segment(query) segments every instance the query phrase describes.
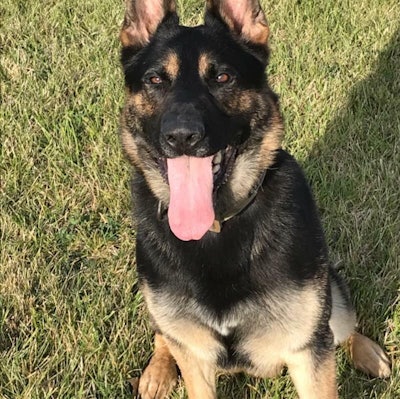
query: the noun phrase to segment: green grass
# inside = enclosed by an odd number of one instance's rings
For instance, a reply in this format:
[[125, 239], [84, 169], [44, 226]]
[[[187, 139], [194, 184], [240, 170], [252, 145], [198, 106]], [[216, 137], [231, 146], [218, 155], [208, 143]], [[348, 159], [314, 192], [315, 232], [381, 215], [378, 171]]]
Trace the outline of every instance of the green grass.
[[[118, 120], [124, 92], [119, 62], [118, 30], [123, 16], [123, 2], [114, 0], [79, 0], [49, 1], [3, 0], [0, 5], [0, 191], [0, 398], [128, 398], [124, 381], [141, 370], [151, 355], [151, 333], [140, 293], [135, 292], [134, 230], [130, 218], [129, 169], [121, 155], [118, 137]], [[323, 1], [272, 0], [264, 3], [271, 29], [272, 60], [268, 70], [271, 83], [280, 95], [287, 133], [285, 145], [302, 163], [315, 191], [333, 259], [339, 263], [350, 284], [360, 321], [360, 329], [385, 346], [393, 362], [393, 376], [385, 381], [370, 379], [352, 369], [343, 353], [339, 351], [338, 376], [342, 399], [368, 398], [391, 399], [400, 398], [400, 306], [399, 302], [400, 252], [400, 8], [397, 0]], [[287, 376], [272, 380], [259, 380], [240, 376], [220, 378], [220, 396], [227, 398], [295, 398], [295, 392]], [[196, 23], [203, 6], [198, 0], [179, 0], [185, 23]], [[184, 398], [184, 389], [180, 385], [174, 398]]]

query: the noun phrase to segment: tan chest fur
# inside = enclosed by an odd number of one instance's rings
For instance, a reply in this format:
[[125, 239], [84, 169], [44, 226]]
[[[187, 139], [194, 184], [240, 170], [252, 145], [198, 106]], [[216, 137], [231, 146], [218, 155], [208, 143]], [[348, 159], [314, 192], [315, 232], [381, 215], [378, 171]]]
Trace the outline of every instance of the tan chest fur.
[[246, 301], [240, 303], [220, 320], [213, 318], [211, 313], [193, 300], [169, 294], [151, 291], [148, 286], [142, 288], [149, 311], [162, 334], [171, 339], [198, 358], [208, 363], [217, 364], [218, 356], [227, 351], [221, 338], [232, 333], [241, 338], [233, 350], [249, 359], [252, 365], [251, 369], [245, 369], [249, 373], [256, 376], [272, 376], [279, 372], [282, 366], [288, 362], [292, 354], [306, 345], [315, 329], [321, 312], [317, 290], [310, 288], [305, 288], [301, 290], [288, 289], [286, 293], [281, 293], [279, 300], [269, 295], [255, 301]]

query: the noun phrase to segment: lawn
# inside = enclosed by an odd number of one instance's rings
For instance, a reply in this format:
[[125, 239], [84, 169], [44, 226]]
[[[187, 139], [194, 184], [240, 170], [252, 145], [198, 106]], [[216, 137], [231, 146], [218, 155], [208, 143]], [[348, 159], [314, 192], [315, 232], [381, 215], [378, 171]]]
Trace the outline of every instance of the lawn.
[[[123, 81], [119, 63], [118, 31], [123, 17], [123, 2], [114, 0], [47, 0], [3, 0], [0, 4], [0, 325], [0, 398], [14, 399], [77, 398], [129, 398], [125, 381], [140, 371], [150, 358], [152, 337], [141, 294], [136, 291], [135, 252], [135, 231], [130, 217], [129, 168], [121, 153], [118, 135], [118, 121], [124, 95]], [[268, 74], [272, 86], [280, 96], [286, 129], [285, 147], [296, 156], [303, 166], [315, 192], [332, 257], [348, 280], [359, 316], [359, 329], [385, 346], [393, 362], [393, 376], [386, 381], [371, 379], [352, 368], [342, 350], [338, 351], [337, 370], [341, 399], [373, 398], [382, 399], [400, 399], [400, 309], [399, 296], [400, 274], [400, 9], [398, 0], [269, 0], [264, 3], [271, 29], [271, 59]], [[258, 380], [242, 376], [220, 378], [220, 398], [295, 398], [294, 389], [287, 375], [273, 380]], [[203, 3], [197, 0], [178, 0], [183, 23], [199, 24]], [[180, 384], [173, 398], [184, 398], [184, 388]]]

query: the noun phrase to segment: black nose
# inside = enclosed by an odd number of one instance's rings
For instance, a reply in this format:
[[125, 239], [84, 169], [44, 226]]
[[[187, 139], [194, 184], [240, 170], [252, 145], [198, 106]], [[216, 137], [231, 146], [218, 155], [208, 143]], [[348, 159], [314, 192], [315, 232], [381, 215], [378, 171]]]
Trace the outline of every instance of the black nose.
[[190, 150], [194, 148], [201, 140], [203, 136], [204, 130], [202, 126], [197, 124], [195, 127], [194, 125], [188, 126], [178, 126], [168, 131], [165, 135], [166, 140], [169, 145], [173, 148], [179, 150]]
[[161, 135], [169, 147], [178, 153], [190, 153], [194, 151], [205, 136], [205, 129], [203, 121], [199, 112], [194, 107], [189, 104], [181, 104], [181, 106], [175, 106], [164, 114], [161, 121]]

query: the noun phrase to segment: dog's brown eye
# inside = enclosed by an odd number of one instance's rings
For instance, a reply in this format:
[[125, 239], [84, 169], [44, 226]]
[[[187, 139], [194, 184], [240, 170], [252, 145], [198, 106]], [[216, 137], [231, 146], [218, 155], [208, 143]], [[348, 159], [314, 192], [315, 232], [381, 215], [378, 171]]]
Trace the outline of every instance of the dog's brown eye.
[[149, 82], [152, 84], [157, 85], [162, 83], [163, 81], [161, 77], [157, 76], [152, 76], [149, 78]]
[[219, 74], [216, 78], [217, 83], [226, 83], [230, 81], [231, 77], [226, 73], [223, 73]]

